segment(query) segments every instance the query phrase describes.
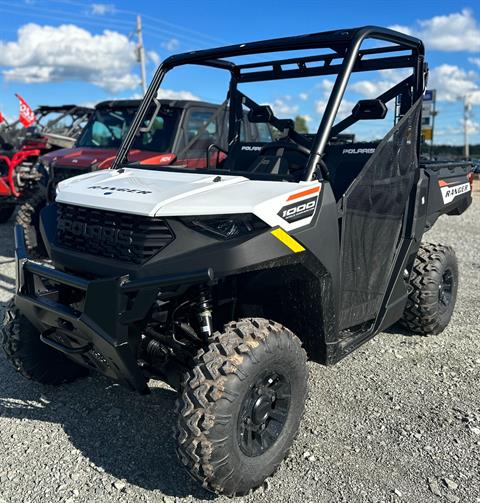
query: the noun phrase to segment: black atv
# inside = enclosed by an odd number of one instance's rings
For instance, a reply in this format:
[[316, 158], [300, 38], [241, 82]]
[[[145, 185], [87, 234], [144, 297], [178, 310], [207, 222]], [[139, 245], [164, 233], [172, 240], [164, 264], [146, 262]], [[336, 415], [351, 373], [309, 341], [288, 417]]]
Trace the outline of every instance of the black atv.
[[[232, 46], [171, 56], [161, 64], [110, 169], [61, 181], [55, 203], [41, 211], [41, 231], [51, 262], [45, 266], [27, 257], [22, 228], [16, 227], [17, 294], [7, 310], [2, 343], [9, 360], [22, 375], [49, 385], [70, 382], [93, 369], [141, 393], [148, 393], [148, 379], [162, 379], [178, 390], [177, 454], [190, 473], [210, 490], [230, 495], [243, 494], [260, 485], [280, 464], [298, 432], [307, 388], [306, 359], [333, 365], [376, 334], [399, 321], [410, 331], [424, 335], [439, 334], [447, 325], [453, 312], [458, 286], [458, 266], [451, 247], [421, 243], [423, 235], [442, 214], [459, 215], [471, 204], [470, 166], [465, 163], [419, 163], [421, 108], [427, 72], [422, 41], [385, 28], [365, 27]], [[128, 155], [145, 122], [155, 122], [155, 96], [167, 71], [189, 64], [230, 73], [228, 96], [228, 150], [211, 142], [204, 143], [207, 168], [128, 163]], [[247, 83], [332, 75], [337, 76], [316, 135], [304, 135], [295, 130], [293, 120], [277, 117], [268, 105], [260, 105], [243, 92]], [[374, 99], [360, 100], [345, 119], [334, 122], [351, 73], [406, 67], [411, 74]], [[394, 127], [378, 142], [357, 142], [345, 131], [357, 122], [387, 119], [387, 104], [393, 113]], [[276, 128], [275, 141], [248, 142], [244, 128]], [[206, 140], [216, 126], [207, 119], [202, 129]], [[273, 53], [277, 59], [258, 61], [258, 54]], [[257, 55], [253, 62], [238, 63], [242, 56]], [[307, 55], [291, 56], [302, 49]], [[277, 57], [286, 50], [290, 57]]]

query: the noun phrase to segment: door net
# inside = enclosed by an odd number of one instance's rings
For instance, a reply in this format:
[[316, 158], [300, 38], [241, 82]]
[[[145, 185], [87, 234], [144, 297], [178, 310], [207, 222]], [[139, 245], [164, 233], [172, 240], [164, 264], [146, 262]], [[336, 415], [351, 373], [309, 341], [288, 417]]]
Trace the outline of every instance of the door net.
[[343, 329], [355, 326], [375, 318], [385, 294], [390, 270], [398, 243], [405, 207], [414, 182], [416, 170], [418, 166], [417, 143], [421, 106], [421, 98], [412, 107], [390, 131], [378, 146], [357, 178], [345, 193], [344, 202], [344, 226], [342, 252], [342, 289], [339, 328]]

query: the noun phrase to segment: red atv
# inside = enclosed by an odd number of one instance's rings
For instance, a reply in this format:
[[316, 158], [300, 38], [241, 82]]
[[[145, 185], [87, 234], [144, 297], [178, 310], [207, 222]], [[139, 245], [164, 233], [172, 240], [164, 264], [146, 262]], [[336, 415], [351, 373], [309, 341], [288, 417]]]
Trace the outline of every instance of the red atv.
[[60, 148], [74, 145], [77, 138], [93, 111], [91, 108], [81, 107], [74, 105], [63, 105], [61, 106], [41, 106], [34, 111], [37, 119], [35, 125], [25, 128], [18, 121], [2, 128], [0, 132], [0, 223], [7, 222], [21, 198], [31, 198], [30, 190], [34, 190], [39, 176], [33, 168], [39, 156], [43, 154]]
[[[227, 140], [225, 135], [228, 112], [225, 106], [196, 101], [176, 100], [156, 100], [155, 105], [150, 112], [140, 131], [129, 154], [129, 160], [133, 166], [137, 163], [141, 165], [171, 165], [195, 168], [204, 168], [208, 165], [212, 166], [224, 159]], [[39, 231], [39, 212], [46, 204], [54, 199], [56, 186], [60, 181], [82, 174], [111, 167], [124, 136], [131, 124], [141, 100], [116, 100], [99, 103], [73, 148], [67, 148], [48, 153], [39, 158], [35, 171], [44, 189], [34, 191], [29, 199], [25, 201], [18, 212], [17, 221], [24, 229], [27, 249], [38, 256], [43, 256], [44, 250]], [[245, 116], [246, 127], [242, 129], [245, 141], [272, 141], [271, 129], [265, 124], [248, 123]]]

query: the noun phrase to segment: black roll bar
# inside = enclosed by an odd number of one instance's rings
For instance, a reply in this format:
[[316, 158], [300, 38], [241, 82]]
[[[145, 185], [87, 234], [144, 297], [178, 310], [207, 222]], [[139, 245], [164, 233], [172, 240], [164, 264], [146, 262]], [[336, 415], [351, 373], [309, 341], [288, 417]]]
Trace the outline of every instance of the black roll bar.
[[[231, 102], [230, 111], [230, 118], [235, 119], [235, 93], [237, 83], [328, 74], [338, 74], [313, 144], [307, 166], [306, 181], [314, 179], [330, 136], [333, 124], [352, 72], [390, 68], [413, 67], [413, 102], [423, 94], [425, 85], [424, 72], [424, 47], [422, 41], [414, 37], [385, 28], [368, 26], [354, 29], [340, 30], [240, 44], [173, 55], [162, 62], [155, 74], [133, 121], [120, 147], [111, 169], [117, 169], [121, 167], [149, 108], [166, 73], [174, 67], [190, 64], [219, 68], [229, 71], [231, 75], [229, 94]], [[325, 55], [238, 65], [223, 58], [306, 49], [323, 49], [334, 51]], [[359, 49], [366, 39], [374, 39], [397, 45]], [[363, 56], [411, 50], [411, 56], [399, 56], [363, 59]], [[296, 64], [298, 69], [283, 69], [282, 65]], [[313, 62], [323, 62], [322, 66], [310, 67], [306, 66]], [[340, 65], [333, 65], [332, 60], [344, 58]], [[251, 72], [251, 69], [270, 67], [270, 69]], [[234, 138], [234, 132], [229, 132], [229, 141]]]
[[[361, 44], [368, 38], [373, 38], [409, 46], [417, 52], [417, 60], [424, 57], [424, 50], [423, 43], [417, 39], [410, 40], [410, 37], [406, 38], [402, 34], [386, 29], [374, 27], [366, 27], [359, 30], [352, 41], [351, 46], [345, 58], [340, 71], [337, 77], [330, 96], [311, 150], [311, 154], [307, 166], [307, 173], [306, 180], [309, 181], [313, 179], [318, 168], [326, 147], [335, 118], [359, 53]], [[414, 102], [423, 92], [423, 85], [421, 91], [417, 88], [414, 92]], [[418, 67], [414, 67], [414, 72], [417, 73]], [[419, 83], [417, 75], [416, 83]]]

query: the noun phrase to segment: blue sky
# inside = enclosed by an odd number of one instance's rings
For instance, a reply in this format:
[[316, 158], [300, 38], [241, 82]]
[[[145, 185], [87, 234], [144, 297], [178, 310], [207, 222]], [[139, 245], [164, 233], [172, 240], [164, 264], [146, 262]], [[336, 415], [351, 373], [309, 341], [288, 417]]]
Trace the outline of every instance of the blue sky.
[[[158, 61], [175, 52], [240, 42], [371, 24], [396, 27], [422, 37], [427, 45], [427, 57], [431, 71], [431, 87], [438, 87], [437, 143], [459, 143], [463, 141], [461, 122], [463, 110], [459, 97], [467, 93], [472, 104], [470, 127], [472, 143], [480, 143], [480, 90], [480, 45], [480, 2], [476, 1], [431, 0], [415, 1], [408, 0], [322, 1], [243, 1], [238, 3], [223, 1], [109, 1], [87, 2], [76, 0], [0, 0], [0, 110], [12, 119], [17, 113], [18, 105], [13, 93], [18, 92], [32, 105], [72, 102], [90, 104], [104, 99], [130, 97], [139, 93], [138, 79], [139, 69], [134, 56], [134, 40], [129, 38], [134, 29], [136, 14], [141, 14], [144, 25], [144, 41], [148, 57], [147, 74], [151, 76]], [[329, 86], [328, 79], [316, 78], [258, 86], [252, 94], [257, 100], [272, 104], [279, 115], [288, 116], [300, 114], [307, 116], [311, 129], [318, 123]], [[213, 75], [180, 71], [171, 75], [165, 83], [167, 96], [194, 96], [209, 100], [223, 100], [225, 95], [224, 80]], [[399, 75], [376, 74], [366, 84], [365, 77], [354, 80], [346, 98], [346, 110], [357, 100], [380, 90]]]

